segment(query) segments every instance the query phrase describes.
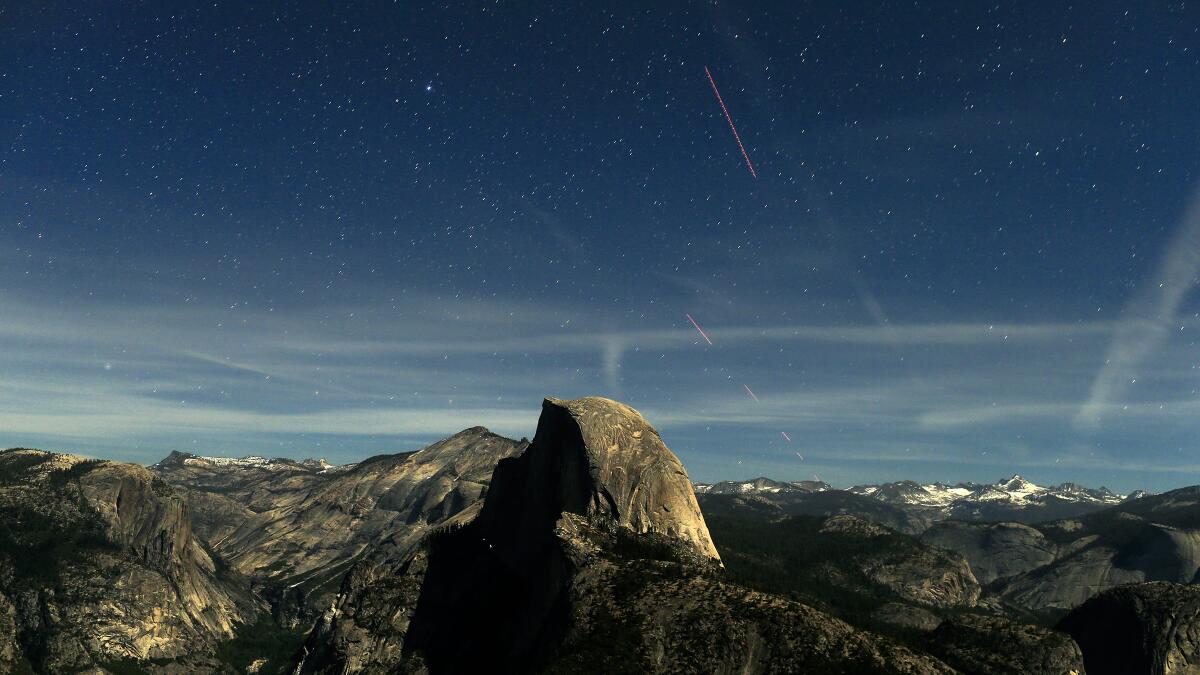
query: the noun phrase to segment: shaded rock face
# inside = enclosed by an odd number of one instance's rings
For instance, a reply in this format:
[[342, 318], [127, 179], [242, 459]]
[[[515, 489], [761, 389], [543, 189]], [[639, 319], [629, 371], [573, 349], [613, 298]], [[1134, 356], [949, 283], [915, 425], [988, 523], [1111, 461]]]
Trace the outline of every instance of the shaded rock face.
[[1016, 623], [1000, 617], [965, 614], [943, 622], [931, 636], [932, 650], [948, 663], [968, 675], [1083, 675], [1084, 671], [1083, 657], [1078, 645], [1066, 634], [1038, 626]]
[[1001, 523], [987, 524], [946, 521], [935, 525], [921, 535], [921, 541], [962, 554], [967, 560], [975, 576], [981, 584], [988, 584], [998, 579], [1025, 573], [1052, 562], [1057, 554], [1058, 546], [1033, 527], [1018, 523]]
[[886, 640], [860, 631], [804, 605], [724, 583], [720, 563], [682, 467], [641, 416], [628, 407], [602, 398], [568, 401], [546, 399], [534, 441], [522, 455], [498, 463], [483, 505], [464, 511], [407, 558], [358, 564], [347, 580], [337, 606], [325, 615], [305, 646], [298, 672], [465, 672], [483, 668], [493, 672], [564, 671], [674, 672], [702, 667], [718, 672], [792, 671], [949, 673], [947, 666]]
[[1065, 611], [1078, 606], [1102, 590], [1123, 584], [1141, 582], [1147, 578], [1142, 570], [1123, 568], [1113, 564], [1120, 552], [1114, 548], [1105, 546], [1091, 546], [1029, 573], [1005, 580], [997, 585], [997, 592], [1008, 602], [1030, 610]]
[[242, 579], [223, 573], [192, 532], [186, 500], [140, 466], [27, 450], [0, 452], [0, 643], [0, 661], [26, 659], [37, 669], [52, 672], [69, 672], [123, 659], [182, 658], [211, 652], [217, 642], [232, 636], [235, 625], [251, 620], [261, 608]]
[[1193, 675], [1200, 672], [1200, 588], [1166, 582], [1150, 582], [1119, 587], [1101, 593], [1074, 610], [1057, 627], [1072, 636], [1082, 649], [1088, 675]]

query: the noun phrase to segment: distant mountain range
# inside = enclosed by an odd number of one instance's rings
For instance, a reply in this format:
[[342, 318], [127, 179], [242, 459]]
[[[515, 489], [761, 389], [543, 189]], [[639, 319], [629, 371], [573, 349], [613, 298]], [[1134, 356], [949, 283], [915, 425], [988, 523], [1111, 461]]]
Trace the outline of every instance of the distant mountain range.
[[836, 492], [863, 497], [901, 509], [917, 520], [925, 523], [948, 519], [976, 521], [1008, 520], [1031, 522], [1081, 515], [1148, 495], [1143, 490], [1126, 495], [1118, 495], [1104, 487], [1093, 489], [1069, 482], [1047, 487], [1036, 485], [1017, 474], [992, 484], [983, 484], [971, 482], [951, 485], [941, 483], [923, 484], [908, 480], [872, 485], [859, 485], [840, 490], [822, 481], [781, 481], [763, 477], [739, 481], [724, 481], [710, 484], [698, 483], [693, 485], [697, 494], [755, 495], [810, 495], [815, 493]]

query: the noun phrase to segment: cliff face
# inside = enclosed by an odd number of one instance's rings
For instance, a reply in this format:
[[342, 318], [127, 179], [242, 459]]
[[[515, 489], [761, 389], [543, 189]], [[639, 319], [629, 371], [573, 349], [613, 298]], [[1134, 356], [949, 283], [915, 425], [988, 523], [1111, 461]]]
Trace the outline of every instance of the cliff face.
[[811, 668], [831, 672], [952, 672], [939, 662], [853, 628], [804, 605], [750, 591], [723, 581], [720, 563], [683, 467], [636, 410], [604, 398], [569, 400], [546, 399], [534, 441], [522, 455], [499, 462], [482, 506], [464, 511], [415, 553], [399, 560], [363, 562], [349, 576], [336, 607], [327, 612], [309, 638], [300, 667], [303, 672], [376, 672], [550, 669], [670, 671], [706, 664], [741, 672]]
[[0, 633], [8, 632], [7, 649], [0, 649], [0, 663], [26, 660], [35, 668], [58, 673], [124, 659], [183, 658], [210, 653], [217, 641], [232, 637], [235, 625], [251, 620], [260, 608], [245, 583], [234, 575], [224, 574], [192, 532], [186, 500], [140, 466], [27, 450], [0, 453]]
[[250, 577], [276, 597], [276, 602], [289, 606], [287, 620], [294, 624], [304, 619], [294, 613], [327, 608], [345, 573], [355, 562], [373, 555], [405, 555], [428, 531], [478, 500], [498, 460], [520, 453], [528, 443], [503, 438], [481, 427], [472, 427], [417, 452], [377, 456], [351, 466], [334, 468], [322, 463], [285, 460], [232, 461], [175, 454], [151, 468], [156, 474], [184, 491], [201, 518], [212, 546], [239, 572]]

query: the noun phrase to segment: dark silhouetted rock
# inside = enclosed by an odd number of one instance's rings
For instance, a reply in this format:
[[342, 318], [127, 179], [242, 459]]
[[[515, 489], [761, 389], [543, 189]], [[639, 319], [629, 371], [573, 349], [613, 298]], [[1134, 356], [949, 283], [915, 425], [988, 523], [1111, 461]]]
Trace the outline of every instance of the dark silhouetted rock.
[[1074, 610], [1059, 623], [1059, 629], [1071, 635], [1081, 647], [1088, 675], [1194, 675], [1200, 672], [1200, 587], [1164, 582], [1149, 582], [1110, 589], [1092, 598]]

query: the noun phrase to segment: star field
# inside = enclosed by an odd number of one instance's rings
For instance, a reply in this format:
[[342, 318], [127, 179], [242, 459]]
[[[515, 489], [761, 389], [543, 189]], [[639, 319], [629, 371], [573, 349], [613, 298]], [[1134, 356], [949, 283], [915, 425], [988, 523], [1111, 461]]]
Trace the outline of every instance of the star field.
[[[515, 437], [532, 434], [542, 396], [610, 395], [641, 409], [698, 479], [819, 477], [837, 484], [897, 479], [990, 481], [1017, 471], [1040, 483], [1070, 480], [1121, 489], [1174, 487], [1200, 471], [1200, 344], [1198, 165], [1200, 84], [1200, 9], [1190, 3], [950, 3], [616, 3], [580, 8], [557, 3], [113, 3], [8, 2], [0, 15], [0, 447], [26, 445], [150, 463], [176, 449], [213, 454], [315, 456], [350, 462], [378, 452], [408, 450], [477, 423]], [[756, 172], [752, 177], [704, 71], [709, 68]]]

